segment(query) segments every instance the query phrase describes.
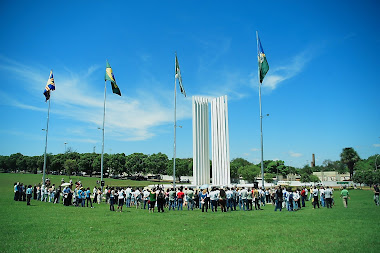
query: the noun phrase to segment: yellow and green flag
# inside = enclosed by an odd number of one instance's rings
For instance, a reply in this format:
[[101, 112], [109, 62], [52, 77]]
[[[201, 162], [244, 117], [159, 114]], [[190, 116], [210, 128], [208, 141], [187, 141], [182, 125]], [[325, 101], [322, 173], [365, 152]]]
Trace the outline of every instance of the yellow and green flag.
[[116, 83], [115, 77], [114, 77], [112, 69], [107, 60], [106, 68], [105, 81], [109, 80], [111, 83], [113, 93], [118, 94], [120, 97], [121, 95], [121, 93], [119, 88], [117, 84]]

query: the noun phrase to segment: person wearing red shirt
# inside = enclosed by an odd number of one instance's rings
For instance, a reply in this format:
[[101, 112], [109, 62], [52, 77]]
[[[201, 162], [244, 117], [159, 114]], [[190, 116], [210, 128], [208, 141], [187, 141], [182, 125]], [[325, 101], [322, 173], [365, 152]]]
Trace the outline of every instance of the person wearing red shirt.
[[305, 206], [306, 192], [304, 187], [301, 192], [302, 207], [306, 207]]
[[181, 210], [183, 210], [183, 202], [184, 194], [182, 186], [177, 194], [178, 206], [178, 211], [181, 207]]

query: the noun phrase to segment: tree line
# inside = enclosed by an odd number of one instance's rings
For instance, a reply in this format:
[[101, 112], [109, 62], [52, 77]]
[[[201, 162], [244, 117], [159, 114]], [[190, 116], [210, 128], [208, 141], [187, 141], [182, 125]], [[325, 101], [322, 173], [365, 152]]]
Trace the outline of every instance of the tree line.
[[[357, 153], [353, 148], [344, 148], [340, 155], [341, 159], [337, 161], [325, 160], [321, 165], [313, 167], [306, 165], [302, 168], [298, 168], [285, 165], [285, 162], [281, 160], [264, 160], [264, 175], [265, 181], [271, 183], [278, 174], [286, 178], [289, 174], [300, 175], [302, 182], [319, 182], [318, 177], [314, 176], [312, 172], [323, 171], [336, 171], [341, 174], [349, 172], [353, 181], [360, 184], [366, 184], [371, 185], [375, 183], [380, 183], [380, 173], [375, 168], [376, 158], [380, 155], [375, 155], [371, 156], [366, 159], [361, 159]], [[159, 175], [173, 175], [173, 160], [168, 158], [167, 154], [160, 153], [148, 155], [141, 153], [134, 153], [126, 156], [124, 153], [116, 154], [104, 154], [104, 173], [111, 175], [119, 175], [123, 173], [130, 175], [144, 175], [148, 174]], [[53, 173], [70, 175], [84, 172], [88, 175], [91, 176], [100, 174], [101, 160], [101, 155], [96, 153], [77, 153], [69, 149], [63, 154], [47, 154], [47, 173]], [[0, 156], [0, 170], [4, 172], [11, 172], [23, 171], [31, 173], [36, 173], [43, 170], [44, 156], [25, 156], [20, 153], [16, 153], [9, 156]], [[261, 173], [261, 163], [257, 164], [252, 163], [243, 158], [235, 158], [230, 162], [231, 176], [232, 179], [243, 179], [253, 183]], [[192, 176], [193, 170], [193, 158], [176, 158], [176, 176], [179, 181], [182, 176]], [[210, 172], [212, 178], [212, 163], [210, 160]]]

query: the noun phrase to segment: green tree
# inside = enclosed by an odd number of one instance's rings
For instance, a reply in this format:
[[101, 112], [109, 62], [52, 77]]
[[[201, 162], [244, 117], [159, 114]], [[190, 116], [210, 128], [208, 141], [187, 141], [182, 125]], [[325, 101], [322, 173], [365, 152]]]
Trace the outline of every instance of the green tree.
[[320, 178], [319, 180], [318, 176], [314, 175], [309, 175], [310, 182], [316, 183], [320, 182]]
[[64, 167], [70, 178], [71, 175], [74, 171], [77, 172], [77, 164], [76, 160], [72, 159], [67, 159], [64, 163]]
[[127, 156], [126, 155], [126, 160], [125, 165], [127, 173], [132, 174], [146, 174], [147, 172], [145, 162], [148, 156], [142, 153], [134, 153]]
[[[192, 166], [192, 159], [188, 158], [183, 159], [177, 158], [176, 159], [176, 168], [175, 175], [178, 180], [181, 181], [181, 177], [184, 176], [191, 176], [193, 171]], [[172, 159], [168, 161], [167, 168], [167, 175], [172, 175], [173, 173], [173, 159]]]
[[167, 155], [160, 152], [159, 153], [150, 155], [145, 159], [145, 163], [149, 172], [153, 174], [162, 174], [166, 173], [169, 159], [168, 159]]
[[[263, 170], [267, 173], [272, 173], [277, 175], [281, 175], [285, 177], [286, 177], [286, 175], [290, 173], [289, 169], [291, 168], [289, 167], [284, 165], [284, 161], [280, 160], [275, 160], [277, 161], [270, 161], [265, 168], [265, 170]], [[259, 163], [258, 166], [261, 166]]]
[[54, 156], [53, 155], [51, 159], [51, 163], [50, 167], [52, 171], [57, 171], [59, 174], [64, 167], [65, 157], [65, 155], [63, 154], [58, 154]]
[[341, 154], [340, 153], [341, 161], [342, 163], [346, 164], [349, 170], [350, 176], [350, 178], [352, 178], [354, 170], [355, 163], [357, 163], [360, 159], [359, 155], [357, 153], [352, 147], [347, 147], [349, 148], [344, 148]]
[[361, 188], [361, 184], [365, 183], [365, 172], [360, 170], [358, 171], [359, 170], [355, 171], [354, 175], [353, 175], [352, 179], [354, 183], [358, 183], [360, 186]]
[[272, 178], [276, 177], [276, 174], [270, 173], [265, 173], [264, 178], [265, 181], [269, 183], [273, 183], [274, 181], [274, 179]]
[[239, 169], [238, 173], [242, 176], [244, 180], [246, 180], [251, 183], [255, 181], [256, 177], [261, 173], [261, 169], [259, 166], [255, 165], [248, 165], [240, 168]]
[[253, 164], [242, 158], [234, 158], [230, 163], [230, 168], [231, 178], [238, 179], [240, 176], [238, 172], [239, 168]]

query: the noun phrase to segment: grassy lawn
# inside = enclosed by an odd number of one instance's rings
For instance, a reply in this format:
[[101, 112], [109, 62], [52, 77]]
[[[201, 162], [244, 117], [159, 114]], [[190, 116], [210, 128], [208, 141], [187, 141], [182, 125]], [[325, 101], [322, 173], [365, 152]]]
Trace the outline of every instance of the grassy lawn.
[[[1, 227], [0, 252], [151, 252], [286, 252], [380, 252], [380, 207], [375, 206], [373, 200], [373, 192], [364, 190], [350, 190], [351, 198], [348, 209], [344, 209], [337, 190], [335, 194], [336, 203], [333, 209], [324, 208], [312, 210], [311, 202], [307, 202], [307, 207], [297, 212], [274, 212], [271, 205], [265, 206], [263, 211], [216, 213], [203, 213], [198, 210], [192, 211], [175, 211], [149, 214], [146, 210], [132, 208], [124, 209], [125, 212], [110, 212], [107, 204], [95, 205], [95, 209], [87, 208], [66, 207], [61, 204], [46, 203], [32, 200], [32, 206], [27, 206], [25, 202], [13, 202], [13, 182], [18, 181], [33, 185], [40, 180], [42, 175], [0, 174], [0, 223]], [[106, 184], [121, 185], [140, 185], [147, 182], [137, 182], [106, 179]], [[96, 179], [82, 178], [83, 185], [92, 188]], [[59, 184], [62, 176], [51, 176], [52, 183]]]

